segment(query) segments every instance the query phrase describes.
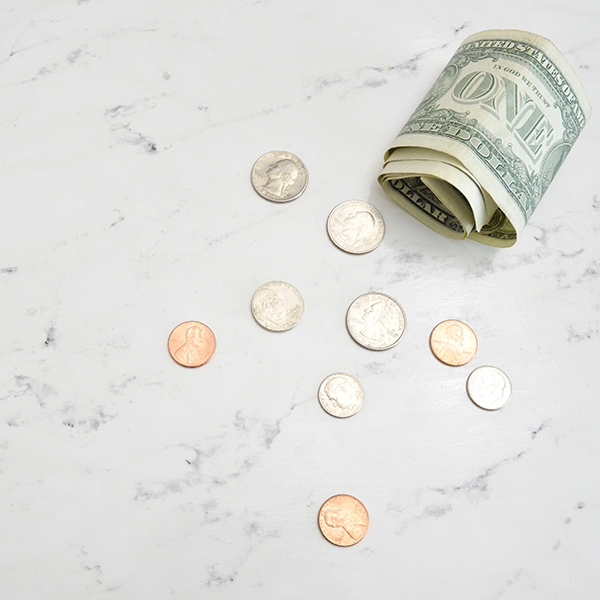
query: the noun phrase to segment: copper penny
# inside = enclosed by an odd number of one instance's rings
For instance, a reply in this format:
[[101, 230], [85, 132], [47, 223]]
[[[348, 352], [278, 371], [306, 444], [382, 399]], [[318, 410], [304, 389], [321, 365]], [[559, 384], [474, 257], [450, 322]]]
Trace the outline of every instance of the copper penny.
[[319, 527], [324, 537], [333, 544], [344, 547], [355, 545], [363, 539], [368, 529], [369, 519], [368, 513], [364, 505], [356, 498], [350, 495], [341, 494], [331, 497], [321, 507], [318, 518]]
[[433, 330], [430, 337], [430, 346], [433, 353], [441, 362], [451, 366], [460, 366], [469, 362], [476, 355], [478, 344], [476, 335], [470, 327], [461, 321], [453, 320], [446, 320], [437, 325]]
[[168, 340], [168, 349], [171, 356], [178, 364], [187, 367], [198, 367], [203, 365], [209, 361], [214, 354], [216, 347], [216, 339], [214, 334], [208, 326], [200, 322], [194, 321], [189, 321], [179, 324], [171, 333]]

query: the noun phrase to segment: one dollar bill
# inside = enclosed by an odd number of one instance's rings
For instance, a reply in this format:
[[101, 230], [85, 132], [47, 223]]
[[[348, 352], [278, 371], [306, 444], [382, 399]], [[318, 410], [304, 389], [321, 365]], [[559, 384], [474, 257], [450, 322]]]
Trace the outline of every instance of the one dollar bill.
[[386, 153], [384, 166], [379, 181], [386, 193], [413, 215], [435, 230], [457, 240], [468, 237], [489, 245], [504, 247], [513, 246], [591, 115], [591, 106], [582, 85], [564, 57], [550, 41], [532, 33], [513, 30], [489, 30], [470, 36], [459, 48]]

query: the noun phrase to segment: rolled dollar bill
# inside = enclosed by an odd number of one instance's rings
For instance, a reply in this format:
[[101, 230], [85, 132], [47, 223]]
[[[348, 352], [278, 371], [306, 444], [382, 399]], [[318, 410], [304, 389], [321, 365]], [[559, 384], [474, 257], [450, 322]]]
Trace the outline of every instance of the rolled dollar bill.
[[419, 106], [402, 129], [386, 154], [384, 166], [379, 181], [385, 192], [414, 216], [438, 232], [456, 239], [470, 238], [492, 246], [507, 247], [513, 245], [537, 206], [590, 116], [591, 106], [582, 85], [564, 57], [549, 40], [532, 33], [514, 30], [489, 30], [472, 35], [463, 42]]

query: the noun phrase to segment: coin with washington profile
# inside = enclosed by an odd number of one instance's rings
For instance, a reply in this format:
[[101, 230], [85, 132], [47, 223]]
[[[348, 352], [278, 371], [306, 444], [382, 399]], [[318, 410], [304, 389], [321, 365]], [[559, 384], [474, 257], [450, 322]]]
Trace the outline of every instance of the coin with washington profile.
[[322, 506], [319, 512], [318, 519], [319, 528], [326, 539], [333, 544], [344, 547], [355, 545], [363, 539], [367, 532], [369, 524], [369, 517], [365, 506], [356, 498], [350, 495], [342, 494], [329, 498]]
[[329, 375], [321, 384], [318, 391], [318, 399], [323, 409], [332, 416], [340, 418], [350, 417], [358, 412], [362, 406], [364, 399], [364, 391], [359, 381], [349, 374], [339, 372]]
[[306, 188], [308, 183], [308, 172], [304, 164], [298, 157], [291, 153], [283, 151], [272, 151], [263, 155], [257, 160], [252, 169], [251, 176], [252, 184], [255, 190], [261, 197], [274, 202], [282, 203], [294, 200], [300, 196]]
[[468, 363], [476, 355], [478, 344], [476, 335], [470, 327], [461, 321], [453, 320], [447, 320], [438, 324], [433, 330], [430, 336], [430, 346], [433, 353], [441, 362], [451, 366], [461, 366]]
[[304, 302], [302, 296], [294, 286], [282, 281], [271, 281], [261, 286], [254, 294], [251, 303], [252, 314], [257, 322], [263, 327], [271, 331], [286, 331], [294, 327], [301, 319], [304, 309]]
[[497, 368], [492, 366], [482, 366], [475, 369], [470, 375], [467, 381], [467, 392], [472, 401], [478, 406], [483, 409], [491, 411], [503, 408], [509, 401], [511, 396], [512, 388], [510, 380], [504, 372]]
[[406, 316], [400, 304], [394, 299], [386, 294], [371, 292], [359, 296], [350, 306], [347, 312], [346, 319], [347, 328], [352, 338], [363, 347], [373, 350], [386, 350], [398, 343], [404, 334], [406, 327]]
[[193, 321], [189, 321], [180, 324], [173, 329], [168, 339], [168, 349], [171, 356], [177, 363], [183, 366], [192, 368], [201, 366], [208, 362], [214, 354], [216, 347], [216, 339], [214, 334], [208, 326], [200, 322]]
[[376, 208], [366, 202], [355, 200], [350, 200], [337, 205], [331, 212], [327, 221], [327, 229], [329, 237], [337, 247], [351, 254], [364, 254], [370, 252], [379, 246], [385, 234], [385, 226], [382, 216]]

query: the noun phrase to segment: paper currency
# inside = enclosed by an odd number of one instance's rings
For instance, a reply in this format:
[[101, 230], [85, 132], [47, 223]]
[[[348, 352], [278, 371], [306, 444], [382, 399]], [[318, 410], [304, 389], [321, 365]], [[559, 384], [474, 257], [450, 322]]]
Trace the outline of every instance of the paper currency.
[[590, 116], [591, 106], [582, 85], [564, 57], [550, 41], [533, 33], [513, 30], [489, 30], [471, 36], [464, 41], [388, 150], [379, 180], [385, 192], [414, 216], [438, 232], [456, 239], [470, 238], [492, 246], [507, 247], [513, 245], [537, 206]]

